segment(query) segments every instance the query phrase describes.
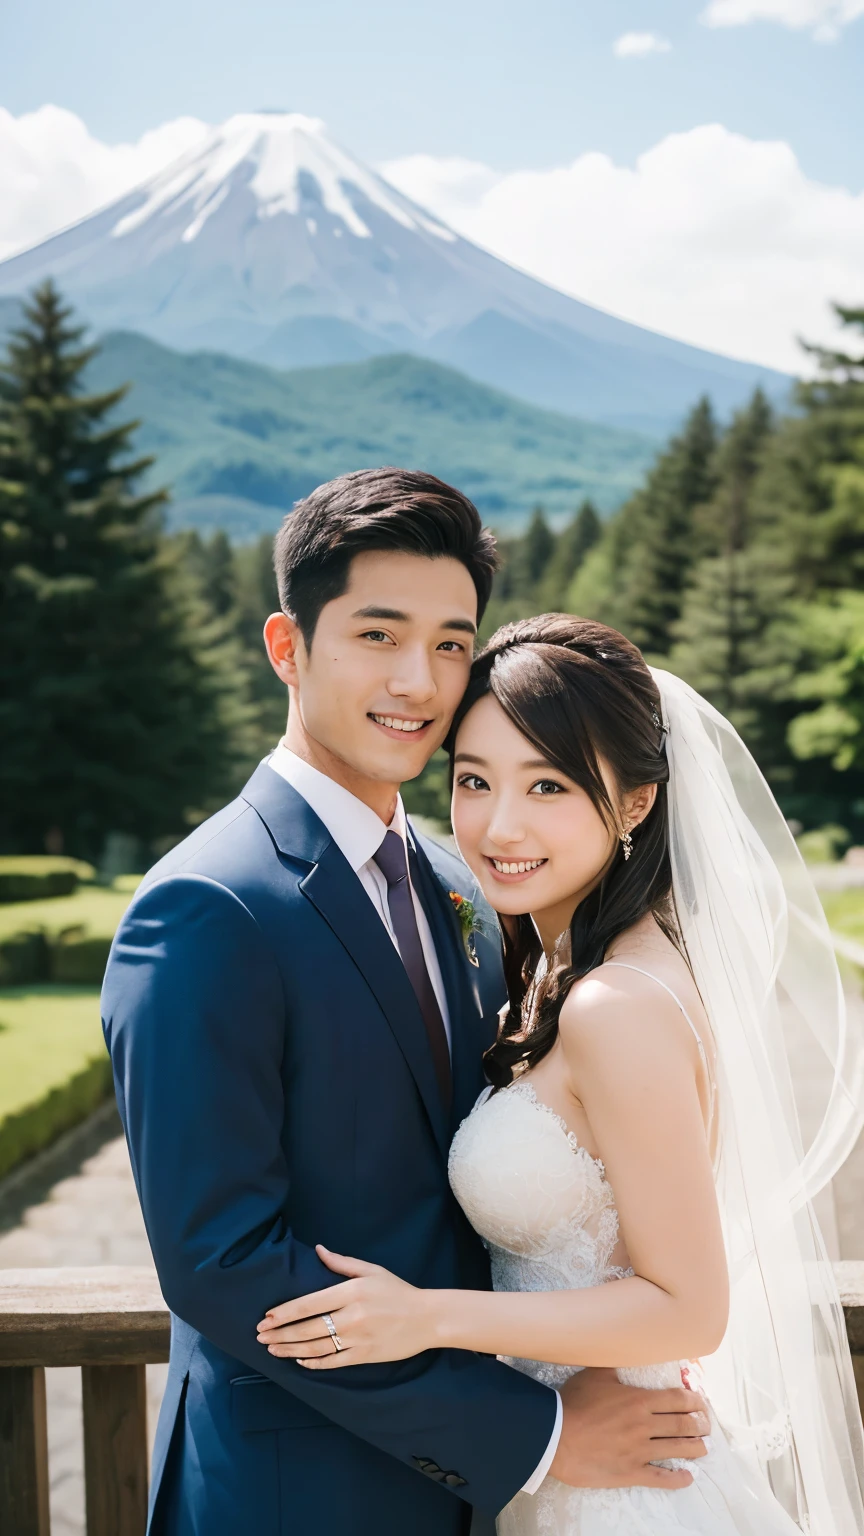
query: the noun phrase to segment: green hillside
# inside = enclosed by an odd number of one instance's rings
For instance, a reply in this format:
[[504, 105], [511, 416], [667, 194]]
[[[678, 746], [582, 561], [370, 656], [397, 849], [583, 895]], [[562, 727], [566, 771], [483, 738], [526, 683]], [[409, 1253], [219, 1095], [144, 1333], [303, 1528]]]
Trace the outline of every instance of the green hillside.
[[539, 502], [553, 518], [567, 514], [587, 495], [604, 511], [616, 507], [641, 479], [657, 448], [652, 441], [637, 434], [587, 423], [530, 406], [433, 362], [408, 355], [386, 356], [355, 364], [280, 372], [217, 353], [180, 354], [132, 332], [108, 333], [88, 377], [96, 390], [131, 381], [134, 386], [122, 412], [141, 418], [140, 448], [157, 456], [155, 482], [171, 486], [174, 502], [170, 517], [175, 526], [222, 527], [238, 539], [249, 538], [275, 527], [282, 511], [321, 482], [348, 470], [391, 462], [429, 470], [454, 483], [473, 498], [484, 515], [500, 526], [523, 518]]

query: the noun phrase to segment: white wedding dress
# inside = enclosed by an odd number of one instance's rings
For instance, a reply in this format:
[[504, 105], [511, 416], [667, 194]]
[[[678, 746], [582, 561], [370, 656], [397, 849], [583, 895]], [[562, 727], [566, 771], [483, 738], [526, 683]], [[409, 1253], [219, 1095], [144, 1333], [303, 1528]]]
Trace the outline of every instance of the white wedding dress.
[[[575, 1290], [613, 1282], [631, 1272], [612, 1261], [622, 1256], [614, 1197], [602, 1163], [590, 1155], [554, 1111], [539, 1100], [530, 1082], [518, 1079], [496, 1094], [486, 1090], [455, 1136], [450, 1153], [450, 1180], [457, 1199], [490, 1253], [493, 1284], [495, 1291]], [[694, 1470], [694, 1484], [678, 1492], [655, 1489], [575, 1490], [549, 1476], [534, 1496], [520, 1492], [497, 1518], [498, 1536], [706, 1536], [800, 1536], [800, 1528], [782, 1509], [759, 1470], [745, 1465], [714, 1422], [708, 1455], [696, 1462], [665, 1463]], [[621, 1381], [647, 1389], [682, 1385], [681, 1361], [617, 1371]], [[506, 1362], [549, 1386], [559, 1387], [575, 1372], [573, 1367], [513, 1359]]]

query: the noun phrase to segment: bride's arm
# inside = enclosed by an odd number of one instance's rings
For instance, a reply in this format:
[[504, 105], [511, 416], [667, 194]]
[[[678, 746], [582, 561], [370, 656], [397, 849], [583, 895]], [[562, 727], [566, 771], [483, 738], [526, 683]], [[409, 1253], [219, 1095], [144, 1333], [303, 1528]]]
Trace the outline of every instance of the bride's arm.
[[[376, 1266], [321, 1253], [332, 1269], [353, 1276], [346, 1284], [273, 1310], [258, 1337], [274, 1350], [317, 1368], [403, 1358], [429, 1348], [447, 1347], [561, 1363], [601, 1366], [635, 1366], [710, 1353], [719, 1346], [727, 1321], [727, 1272], [715, 1190], [697, 1084], [699, 1060], [694, 1039], [674, 1002], [642, 984], [591, 979], [574, 989], [561, 1012], [561, 1041], [569, 1074], [587, 1114], [612, 1188], [634, 1277], [587, 1289], [547, 1292], [422, 1291]], [[327, 1306], [344, 1349], [339, 1354], [316, 1314]]]

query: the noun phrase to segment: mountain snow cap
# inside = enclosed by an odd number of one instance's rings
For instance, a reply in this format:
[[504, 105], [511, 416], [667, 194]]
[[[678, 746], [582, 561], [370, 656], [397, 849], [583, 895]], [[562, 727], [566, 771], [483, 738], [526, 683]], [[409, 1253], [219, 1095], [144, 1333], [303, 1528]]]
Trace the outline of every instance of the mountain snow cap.
[[143, 186], [144, 202], [117, 222], [110, 234], [121, 239], [162, 214], [187, 204], [190, 219], [181, 236], [184, 242], [194, 241], [211, 217], [236, 187], [246, 186], [255, 199], [259, 220], [281, 213], [298, 214], [304, 174], [317, 182], [323, 207], [359, 239], [372, 237], [356, 206], [367, 200], [407, 229], [422, 229], [446, 241], [455, 241], [455, 235], [329, 139], [323, 121], [300, 113], [263, 112], [237, 114], [212, 132], [207, 140], [175, 161]]

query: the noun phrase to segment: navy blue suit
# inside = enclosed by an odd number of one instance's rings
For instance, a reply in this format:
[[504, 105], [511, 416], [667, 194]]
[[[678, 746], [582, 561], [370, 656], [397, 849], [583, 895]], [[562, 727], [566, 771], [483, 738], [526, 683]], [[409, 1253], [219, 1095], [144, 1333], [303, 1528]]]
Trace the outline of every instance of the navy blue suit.
[[457, 1351], [433, 1351], [403, 1362], [316, 1374], [269, 1355], [256, 1341], [256, 1324], [270, 1306], [340, 1280], [317, 1260], [314, 1244], [379, 1262], [418, 1286], [489, 1288], [485, 1251], [451, 1196], [446, 1165], [450, 1137], [483, 1086], [481, 1054], [491, 1040], [503, 991], [497, 942], [478, 938], [479, 969], [468, 966], [449, 891], [467, 878], [458, 859], [418, 839], [416, 889], [429, 919], [444, 980], [452, 1029], [453, 1113], [445, 1116], [422, 1016], [398, 953], [356, 875], [306, 802], [264, 763], [238, 797], [153, 868], [137, 894], [115, 938], [104, 985], [103, 1018], [133, 1169], [162, 1289], [172, 1313], [172, 1354], [153, 1461], [151, 1536], [294, 1536], [458, 1536], [467, 1529], [472, 1509], [493, 1517], [537, 1467], [553, 1431], [557, 1404], [552, 1391], [489, 1357]]

